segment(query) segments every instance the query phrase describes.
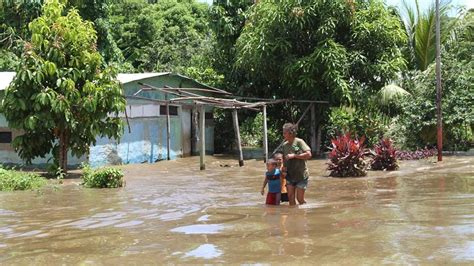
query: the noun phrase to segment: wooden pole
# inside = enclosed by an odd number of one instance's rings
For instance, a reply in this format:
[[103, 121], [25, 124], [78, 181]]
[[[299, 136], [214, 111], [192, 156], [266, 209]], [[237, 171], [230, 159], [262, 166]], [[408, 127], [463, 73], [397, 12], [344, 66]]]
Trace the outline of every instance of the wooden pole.
[[203, 105], [201, 105], [200, 116], [200, 170], [205, 170], [205, 106]]
[[241, 144], [241, 140], [240, 135], [238, 118], [237, 111], [235, 108], [233, 111], [233, 119], [234, 129], [236, 137], [236, 140], [239, 152], [239, 166], [241, 167], [244, 165], [242, 148]]
[[263, 136], [263, 146], [264, 158], [264, 162], [267, 162], [268, 158], [268, 145], [267, 120], [267, 116], [266, 105], [263, 105], [263, 131], [264, 129]]
[[316, 156], [321, 156], [321, 148], [320, 150], [321, 144], [321, 136], [322, 132], [321, 130], [321, 126], [318, 126], [317, 132], [316, 143], [316, 147], [315, 152]]
[[170, 137], [170, 120], [169, 107], [169, 103], [167, 103], [166, 106], [166, 114], [167, 132], [167, 160], [170, 160], [170, 144], [171, 146]]
[[443, 148], [442, 137], [443, 132], [442, 125], [441, 98], [442, 94], [441, 79], [441, 69], [440, 46], [440, 28], [439, 5], [439, 0], [436, 0], [436, 94], [437, 116], [437, 137], [438, 161], [442, 161], [442, 150]]
[[311, 122], [310, 126], [311, 136], [311, 148], [313, 155], [316, 155], [316, 153], [315, 153], [317, 149], [316, 144], [316, 121], [315, 106], [313, 103], [311, 106]]

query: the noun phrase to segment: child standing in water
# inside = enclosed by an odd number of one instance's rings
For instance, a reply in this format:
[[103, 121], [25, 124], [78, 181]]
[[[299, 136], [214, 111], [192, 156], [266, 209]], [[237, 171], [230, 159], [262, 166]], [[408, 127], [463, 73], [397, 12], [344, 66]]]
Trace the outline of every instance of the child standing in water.
[[286, 185], [286, 171], [284, 171], [283, 166], [283, 159], [284, 157], [282, 152], [277, 152], [273, 155], [273, 159], [277, 162], [277, 167], [280, 171], [281, 175], [281, 202], [289, 202], [288, 197]]
[[265, 174], [265, 177], [261, 191], [261, 194], [264, 195], [264, 191], [267, 184], [268, 184], [268, 191], [266, 199], [266, 204], [271, 205], [280, 205], [281, 195], [281, 182], [280, 180], [281, 176], [280, 171], [277, 166], [278, 165], [276, 161], [272, 159], [267, 161], [266, 167], [267, 165], [267, 170]]

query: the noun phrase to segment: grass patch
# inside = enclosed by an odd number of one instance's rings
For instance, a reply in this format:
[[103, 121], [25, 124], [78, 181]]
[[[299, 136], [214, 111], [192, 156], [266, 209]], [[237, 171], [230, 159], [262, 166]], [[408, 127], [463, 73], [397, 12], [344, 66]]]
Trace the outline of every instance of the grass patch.
[[84, 186], [90, 188], [116, 188], [124, 186], [123, 176], [123, 172], [119, 169], [113, 168], [103, 168], [95, 170], [90, 167], [91, 166], [85, 165], [87, 166], [83, 166], [83, 173], [82, 177]]
[[37, 174], [13, 170], [7, 170], [0, 167], [0, 191], [28, 190], [37, 189], [47, 184], [47, 180], [43, 177]]

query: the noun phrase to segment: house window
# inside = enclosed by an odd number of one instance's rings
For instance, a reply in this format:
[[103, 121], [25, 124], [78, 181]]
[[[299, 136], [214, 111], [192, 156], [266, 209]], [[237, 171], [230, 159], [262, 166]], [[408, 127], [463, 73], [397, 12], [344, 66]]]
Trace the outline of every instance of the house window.
[[12, 141], [12, 132], [0, 132], [0, 143], [11, 143]]
[[[171, 116], [177, 116], [178, 114], [178, 107], [176, 106], [169, 106], [170, 117]], [[163, 115], [167, 115], [167, 110], [166, 105], [160, 105], [160, 114]]]

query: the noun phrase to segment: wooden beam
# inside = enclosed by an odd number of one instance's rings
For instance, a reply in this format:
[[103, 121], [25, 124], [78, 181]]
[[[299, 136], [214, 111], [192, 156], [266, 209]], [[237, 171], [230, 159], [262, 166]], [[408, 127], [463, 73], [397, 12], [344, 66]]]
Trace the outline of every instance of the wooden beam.
[[238, 116], [237, 111], [235, 108], [233, 111], [233, 120], [234, 128], [236, 139], [237, 144], [239, 153], [239, 165], [240, 167], [244, 166], [243, 155], [241, 143], [240, 133], [239, 128]]
[[200, 112], [200, 170], [205, 170], [205, 125], [205, 106], [201, 105]]
[[263, 105], [263, 132], [264, 130], [263, 137], [263, 146], [264, 158], [264, 162], [267, 162], [268, 160], [268, 146], [267, 127], [267, 116], [266, 105]]

